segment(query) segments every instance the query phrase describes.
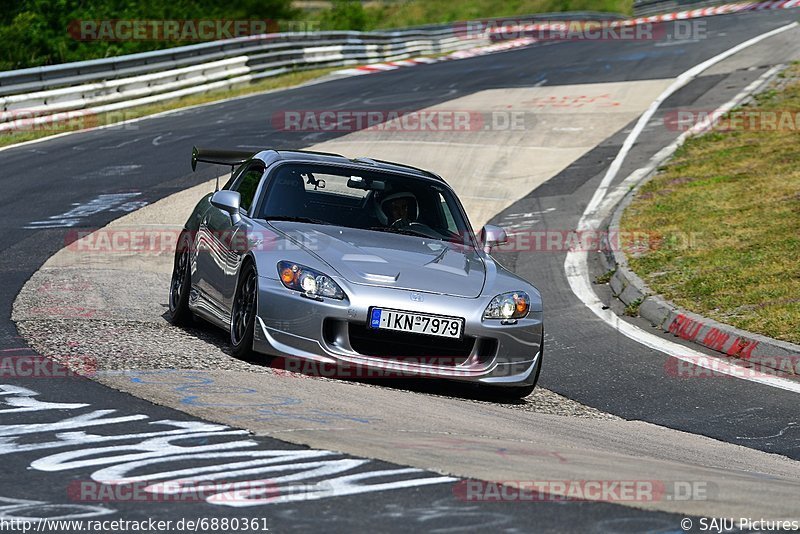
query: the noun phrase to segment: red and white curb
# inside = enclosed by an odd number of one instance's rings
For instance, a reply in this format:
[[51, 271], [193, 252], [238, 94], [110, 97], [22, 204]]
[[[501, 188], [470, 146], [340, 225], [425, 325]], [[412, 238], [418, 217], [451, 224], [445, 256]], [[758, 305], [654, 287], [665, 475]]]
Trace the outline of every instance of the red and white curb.
[[749, 11], [756, 11], [774, 9], [784, 9], [800, 7], [800, 0], [778, 0], [775, 1], [739, 3], [725, 4], [720, 6], [697, 9], [634, 19], [634, 23], [662, 22], [676, 20], [681, 20], [719, 15]]
[[512, 40], [506, 42], [456, 51], [444, 56], [436, 58], [424, 57], [420, 57], [390, 62], [370, 64], [348, 69], [345, 69], [333, 72], [334, 75], [360, 75], [392, 70], [405, 67], [416, 66], [422, 64], [430, 64], [445, 61], [469, 58], [526, 46], [534, 43], [538, 40], [531, 38], [526, 37]]
[[[800, 8], [800, 0], [774, 0], [758, 2], [734, 3], [709, 7], [611, 22], [606, 24], [612, 28], [681, 20], [685, 20], [752, 11]], [[505, 42], [458, 51], [439, 58], [420, 57], [391, 62], [377, 63], [336, 71], [333, 75], [361, 75], [444, 61], [474, 57], [530, 45], [539, 40], [530, 37], [522, 37]], [[545, 23], [495, 27], [486, 33], [512, 33], [537, 32], [569, 29], [569, 23]]]

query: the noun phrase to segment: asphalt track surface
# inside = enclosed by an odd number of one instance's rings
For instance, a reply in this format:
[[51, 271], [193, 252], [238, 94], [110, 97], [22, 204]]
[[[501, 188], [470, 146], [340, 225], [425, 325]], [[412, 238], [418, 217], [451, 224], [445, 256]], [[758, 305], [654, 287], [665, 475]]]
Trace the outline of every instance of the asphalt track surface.
[[[7, 354], [25, 347], [10, 319], [11, 304], [24, 283], [47, 258], [63, 247], [68, 228], [28, 229], [30, 223], [63, 213], [102, 194], [139, 193], [134, 200], [151, 202], [213, 177], [215, 168], [190, 173], [187, 150], [194, 144], [206, 146], [300, 148], [333, 138], [336, 134], [278, 132], [268, 126], [271, 112], [284, 109], [386, 109], [419, 109], [485, 89], [674, 78], [685, 70], [748, 39], [796, 20], [797, 10], [731, 15], [708, 19], [708, 39], [686, 45], [659, 47], [652, 41], [591, 43], [579, 42], [533, 47], [506, 53], [339, 80], [187, 110], [124, 127], [80, 133], [0, 152], [0, 222], [5, 230], [0, 236], [1, 307], [0, 348]], [[634, 343], [597, 319], [571, 292], [563, 274], [563, 253], [539, 254], [534, 259], [519, 253], [498, 255], [500, 260], [543, 290], [548, 322], [547, 357], [540, 384], [568, 397], [627, 419], [636, 419], [798, 459], [800, 452], [795, 394], [739, 380], [676, 380], [665, 375], [666, 356]], [[603, 503], [544, 504], [464, 503], [455, 499], [450, 483], [284, 506], [268, 515], [272, 531], [297, 528], [364, 529], [380, 521], [382, 530], [407, 530], [410, 522], [425, 530], [488, 527], [522, 531], [535, 530], [611, 531], [676, 530], [680, 517]], [[624, 129], [498, 216], [557, 207], [553, 214], [531, 225], [531, 229], [572, 229], [625, 137]], [[130, 414], [146, 414], [152, 419], [188, 420], [188, 416], [84, 380], [68, 379], [6, 380], [2, 383], [38, 390], [47, 402], [77, 402]], [[0, 497], [62, 503], [69, 478], [25, 469], [41, 453], [18, 452], [0, 468]], [[754, 80], [771, 62], [753, 70], [702, 77], [669, 99], [664, 109], [691, 105], [702, 100], [719, 105]], [[211, 516], [262, 516], [259, 509], [228, 510], [199, 503], [134, 505], [114, 504], [120, 518]], [[634, 170], [678, 134], [655, 130], [644, 137], [619, 176]], [[83, 217], [79, 227], [98, 228], [125, 213], [105, 210]], [[31, 423], [31, 414], [0, 411], [0, 420], [4, 425]], [[298, 446], [267, 438], [255, 438], [263, 448], [293, 450]], [[126, 431], [145, 431], [133, 423]]]

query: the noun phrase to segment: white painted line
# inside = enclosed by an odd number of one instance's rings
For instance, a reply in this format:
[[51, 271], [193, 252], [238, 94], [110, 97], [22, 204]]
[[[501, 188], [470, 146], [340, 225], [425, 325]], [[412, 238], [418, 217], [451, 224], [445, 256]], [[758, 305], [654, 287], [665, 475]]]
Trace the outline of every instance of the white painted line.
[[[567, 278], [573, 292], [595, 315], [625, 336], [647, 347], [683, 361], [726, 375], [793, 392], [800, 393], [800, 383], [773, 376], [743, 377], [739, 366], [729, 363], [727, 359], [710, 357], [705, 354], [657, 336], [623, 320], [609, 309], [603, 309], [603, 303], [594, 292], [589, 275], [586, 251], [568, 251], [564, 266]], [[629, 181], [639, 179], [652, 169], [638, 170], [617, 187], [612, 195], [608, 195], [611, 183], [617, 175], [625, 159], [647, 124], [663, 102], [674, 93], [709, 68], [739, 52], [764, 40], [799, 26], [797, 22], [793, 23], [747, 41], [684, 72], [659, 96], [641, 117], [624, 142], [623, 146], [604, 177], [577, 225], [577, 231], [595, 230], [609, 214], [624, 193]], [[685, 132], [677, 140], [654, 156], [651, 163], [677, 149], [691, 132]], [[749, 92], [758, 86], [755, 82], [732, 100], [721, 107], [718, 111], [729, 110]], [[766, 74], [756, 82], [762, 82]]]
[[[0, 409], [0, 413], [41, 412], [59, 411], [49, 422], [0, 425], [0, 454], [43, 452], [28, 464], [28, 468], [45, 474], [85, 468], [92, 469], [90, 479], [112, 488], [145, 481], [144, 491], [151, 494], [186, 495], [201, 489], [208, 492], [201, 497], [207, 504], [240, 507], [248, 507], [314, 500], [455, 482], [459, 478], [443, 476], [417, 468], [382, 469], [371, 459], [346, 457], [343, 453], [317, 449], [299, 450], [265, 449], [252, 439], [247, 431], [195, 420], [185, 421], [163, 420], [153, 421], [145, 414], [114, 415], [117, 410], [95, 410], [88, 404], [67, 404], [42, 401], [38, 391], [0, 383], [1, 405], [13, 407]], [[135, 421], [146, 422], [156, 428], [131, 433], [125, 425]], [[29, 435], [55, 433], [56, 441], [30, 440]], [[105, 427], [103, 435], [86, 434], [86, 427]], [[236, 480], [235, 487], [214, 485], [214, 481]], [[190, 462], [196, 465], [175, 469], [175, 462]], [[280, 498], [270, 497], [266, 489], [279, 490]], [[238, 488], [251, 488], [247, 495], [232, 493]], [[264, 486], [265, 473], [279, 473], [270, 477], [268, 486]], [[188, 487], [173, 483], [179, 481], [196, 483]], [[192, 445], [192, 439], [202, 438], [200, 445]], [[209, 445], [208, 438], [216, 442]]]
[[634, 128], [626, 139], [620, 151], [607, 171], [592, 199], [584, 212], [584, 216], [596, 210], [600, 202], [605, 195], [610, 184], [616, 176], [628, 154], [647, 124], [655, 113], [667, 98], [686, 85], [707, 69], [739, 52], [764, 40], [799, 26], [796, 22], [764, 34], [740, 44], [719, 55], [699, 64], [683, 73], [656, 99], [640, 118]]
[[664, 161], [677, 151], [689, 137], [706, 131], [712, 126], [715, 118], [721, 117], [738, 105], [769, 78], [783, 67], [776, 66], [766, 72], [732, 99], [715, 110], [689, 130], [683, 133], [667, 147], [663, 148], [653, 156], [646, 166], [638, 169], [632, 173], [613, 188], [609, 192], [601, 203], [598, 212], [610, 213], [633, 186], [655, 169]]

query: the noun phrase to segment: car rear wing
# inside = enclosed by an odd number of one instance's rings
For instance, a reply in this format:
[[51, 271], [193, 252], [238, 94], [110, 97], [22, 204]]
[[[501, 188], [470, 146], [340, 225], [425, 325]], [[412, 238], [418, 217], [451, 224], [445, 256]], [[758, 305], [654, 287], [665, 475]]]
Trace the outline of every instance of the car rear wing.
[[241, 164], [255, 155], [255, 152], [227, 150], [199, 148], [195, 146], [192, 150], [192, 157], [191, 161], [192, 171], [196, 170], [197, 163], [200, 162], [233, 166]]
[[[236, 165], [240, 165], [255, 155], [253, 152], [199, 148], [194, 146], [192, 150], [191, 165], [193, 171], [195, 171], [198, 162], [210, 163], [221, 165], [230, 165], [232, 175]], [[217, 177], [216, 190], [219, 190], [219, 177]]]

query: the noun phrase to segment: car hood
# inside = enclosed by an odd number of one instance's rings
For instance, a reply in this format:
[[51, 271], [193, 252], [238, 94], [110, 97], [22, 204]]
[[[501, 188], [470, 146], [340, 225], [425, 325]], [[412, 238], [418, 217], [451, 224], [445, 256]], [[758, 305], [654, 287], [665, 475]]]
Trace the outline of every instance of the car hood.
[[412, 290], [472, 298], [480, 296], [486, 277], [486, 268], [481, 258], [472, 247], [426, 238], [343, 227], [289, 222], [269, 221], [272, 226], [300, 244], [303, 248], [329, 265], [350, 283]]

